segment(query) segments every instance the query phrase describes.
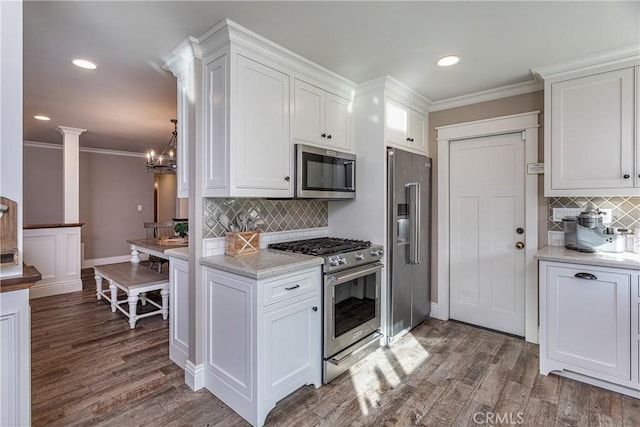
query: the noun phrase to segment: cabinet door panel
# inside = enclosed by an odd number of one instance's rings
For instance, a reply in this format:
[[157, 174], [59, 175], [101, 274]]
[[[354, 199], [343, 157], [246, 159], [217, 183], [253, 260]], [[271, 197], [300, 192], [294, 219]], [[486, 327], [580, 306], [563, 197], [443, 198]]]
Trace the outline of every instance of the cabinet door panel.
[[205, 142], [203, 149], [204, 159], [203, 183], [204, 195], [207, 196], [207, 190], [222, 188], [228, 188], [228, 164], [227, 141], [228, 133], [226, 112], [228, 108], [227, 90], [228, 56], [224, 55], [207, 64], [205, 68], [205, 80], [204, 85], [207, 96], [205, 104], [206, 125], [204, 138]]
[[[633, 144], [633, 97], [633, 68], [619, 70], [560, 82], [552, 84], [552, 121], [551, 125], [552, 151], [552, 189], [616, 189], [631, 188], [634, 182], [632, 178], [634, 153]], [[630, 175], [626, 180], [623, 175]]]
[[409, 109], [408, 126], [408, 136], [414, 140], [409, 142], [409, 144], [412, 148], [422, 151], [426, 152], [427, 150], [425, 144], [426, 140], [425, 136], [426, 126], [426, 119], [425, 115], [413, 110]]
[[391, 99], [387, 98], [385, 101], [385, 126], [386, 140], [392, 143], [404, 145], [408, 145], [406, 140], [408, 131], [408, 109], [403, 105]]
[[252, 286], [244, 282], [217, 274], [211, 270], [205, 269], [205, 296], [206, 308], [205, 328], [207, 332], [205, 369], [235, 391], [250, 401], [254, 398], [254, 379], [252, 367], [252, 362], [255, 352], [253, 341], [255, 335], [254, 324], [255, 310], [254, 295]]
[[332, 136], [322, 143], [344, 150], [351, 150], [350, 137], [350, 121], [349, 100], [330, 93], [326, 93], [326, 134]]
[[265, 401], [288, 385], [297, 381], [301, 378], [313, 374], [318, 367], [319, 360], [321, 356], [320, 350], [321, 310], [313, 310], [313, 307], [320, 307], [319, 295], [315, 294], [312, 298], [305, 299], [294, 304], [286, 303], [280, 304], [265, 314], [264, 319], [265, 346], [262, 360], [264, 364], [265, 377], [263, 395]]
[[285, 74], [239, 55], [237, 59], [238, 69], [237, 135], [235, 147], [231, 146], [237, 151], [234, 157], [236, 162], [236, 188], [291, 190], [290, 170], [291, 158], [289, 131], [289, 76]]
[[[631, 379], [630, 365], [630, 276], [589, 269], [548, 266], [546, 272], [546, 299], [547, 357], [579, 367], [628, 380]], [[588, 273], [595, 276], [596, 280], [591, 280], [575, 277], [579, 273]]]
[[169, 315], [170, 319], [169, 326], [169, 356], [171, 360], [183, 369], [188, 359], [189, 345], [189, 313], [188, 290], [189, 281], [188, 262], [172, 258], [170, 260], [170, 306]]
[[294, 83], [294, 110], [294, 138], [303, 141], [319, 143], [324, 143], [324, 139], [320, 136], [324, 131], [324, 97], [325, 91], [316, 87], [296, 79]]
[[636, 100], [635, 109], [635, 121], [636, 125], [635, 148], [636, 152], [635, 165], [635, 187], [640, 188], [640, 66], [635, 66], [635, 87], [636, 91], [635, 96]]

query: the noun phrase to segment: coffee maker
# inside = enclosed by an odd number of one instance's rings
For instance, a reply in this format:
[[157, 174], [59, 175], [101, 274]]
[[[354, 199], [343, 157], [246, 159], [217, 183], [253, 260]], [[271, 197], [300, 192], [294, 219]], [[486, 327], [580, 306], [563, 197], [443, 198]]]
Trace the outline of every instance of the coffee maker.
[[571, 246], [579, 251], [591, 253], [598, 252], [624, 252], [626, 245], [626, 236], [620, 233], [615, 229], [605, 227], [603, 223], [603, 215], [598, 209], [588, 208], [573, 220], [565, 221], [565, 242]]

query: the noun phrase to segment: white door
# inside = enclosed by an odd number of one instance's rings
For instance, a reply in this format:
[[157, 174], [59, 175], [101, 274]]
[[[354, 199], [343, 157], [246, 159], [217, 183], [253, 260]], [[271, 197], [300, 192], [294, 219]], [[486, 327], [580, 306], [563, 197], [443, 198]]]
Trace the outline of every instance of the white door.
[[525, 167], [524, 144], [520, 132], [451, 142], [450, 148], [450, 318], [517, 335], [524, 336], [525, 317], [524, 304], [525, 251], [518, 247], [524, 240], [525, 215], [524, 210], [524, 183]]

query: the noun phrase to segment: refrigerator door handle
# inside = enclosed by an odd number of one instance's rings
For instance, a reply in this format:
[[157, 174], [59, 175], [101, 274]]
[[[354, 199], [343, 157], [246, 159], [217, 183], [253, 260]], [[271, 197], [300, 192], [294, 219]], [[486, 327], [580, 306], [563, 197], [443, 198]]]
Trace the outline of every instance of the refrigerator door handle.
[[420, 241], [419, 237], [420, 229], [420, 222], [421, 208], [420, 204], [421, 188], [421, 183], [409, 183], [404, 186], [408, 189], [409, 211], [409, 217], [410, 221], [409, 228], [409, 264], [420, 264]]

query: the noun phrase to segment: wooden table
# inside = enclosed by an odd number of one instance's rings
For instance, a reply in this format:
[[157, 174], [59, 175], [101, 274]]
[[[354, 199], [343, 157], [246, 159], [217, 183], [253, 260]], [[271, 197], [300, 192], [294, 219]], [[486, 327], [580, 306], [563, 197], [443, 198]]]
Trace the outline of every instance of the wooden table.
[[159, 239], [138, 239], [134, 240], [126, 240], [130, 244], [131, 252], [131, 263], [140, 264], [140, 253], [146, 253], [164, 259], [169, 259], [169, 256], [165, 254], [166, 250], [174, 248], [187, 247], [189, 243], [183, 243], [164, 245], [159, 245]]

